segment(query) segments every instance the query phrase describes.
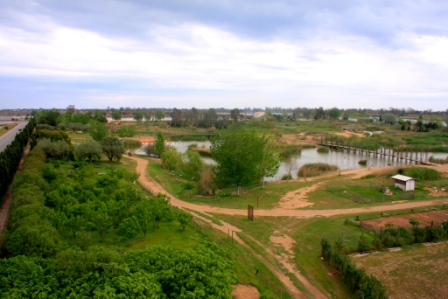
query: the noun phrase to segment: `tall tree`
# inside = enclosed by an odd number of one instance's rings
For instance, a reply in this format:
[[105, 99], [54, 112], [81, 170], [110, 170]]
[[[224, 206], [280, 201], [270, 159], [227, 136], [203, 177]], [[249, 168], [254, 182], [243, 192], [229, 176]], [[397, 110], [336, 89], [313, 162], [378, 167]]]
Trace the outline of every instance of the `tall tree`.
[[270, 167], [275, 167], [275, 163], [268, 163], [264, 164], [263, 161], [274, 161], [273, 153], [265, 149], [269, 140], [266, 136], [259, 137], [256, 131], [250, 130], [243, 127], [230, 126], [229, 128], [217, 132], [211, 142], [211, 153], [213, 158], [217, 163], [214, 169], [216, 181], [219, 186], [227, 186], [236, 185], [238, 188], [238, 194], [240, 186], [245, 186], [260, 182], [262, 176], [271, 174]]
[[155, 152], [160, 158], [162, 155], [165, 151], [165, 138], [163, 134], [164, 133], [158, 132], [157, 137], [156, 135], [155, 146]]
[[233, 121], [236, 122], [239, 120], [240, 114], [240, 110], [238, 108], [234, 108], [236, 109], [232, 109], [230, 112], [230, 115]]
[[101, 142], [101, 146], [103, 151], [106, 155], [111, 163], [114, 157], [117, 161], [120, 161], [121, 157], [125, 152], [124, 144], [115, 137], [105, 137]]

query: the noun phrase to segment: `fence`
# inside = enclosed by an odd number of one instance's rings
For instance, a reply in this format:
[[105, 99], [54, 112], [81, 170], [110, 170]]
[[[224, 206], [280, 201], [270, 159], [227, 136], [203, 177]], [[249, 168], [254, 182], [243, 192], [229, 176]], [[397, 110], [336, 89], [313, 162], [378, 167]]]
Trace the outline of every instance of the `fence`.
[[[198, 230], [198, 231], [212, 241], [216, 243], [221, 247], [231, 252], [233, 257], [236, 262], [239, 262], [240, 265], [244, 265], [248, 270], [255, 274], [260, 283], [265, 285], [269, 289], [273, 295], [277, 295], [277, 298], [284, 299], [291, 297], [285, 288], [277, 286], [283, 284], [277, 279], [275, 281], [261, 271], [261, 269], [257, 268], [249, 258], [247, 258], [247, 255], [240, 255], [235, 247], [237, 242], [234, 237], [236, 236], [236, 232], [229, 231], [227, 235], [213, 228], [208, 224], [194, 218], [190, 226]], [[276, 267], [275, 271], [281, 271], [280, 267]], [[253, 256], [253, 258], [258, 260], [257, 256]]]

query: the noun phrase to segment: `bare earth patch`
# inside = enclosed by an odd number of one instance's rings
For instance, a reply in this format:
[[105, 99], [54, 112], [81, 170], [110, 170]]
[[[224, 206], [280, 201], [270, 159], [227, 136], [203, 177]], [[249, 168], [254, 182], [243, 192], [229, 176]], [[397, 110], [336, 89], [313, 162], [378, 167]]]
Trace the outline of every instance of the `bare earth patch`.
[[441, 225], [444, 220], [448, 221], [448, 210], [435, 210], [429, 212], [413, 213], [407, 214], [394, 216], [362, 221], [363, 224], [369, 226], [373, 226], [373, 228], [377, 229], [383, 228], [384, 230], [386, 224], [389, 223], [393, 224], [395, 228], [402, 227], [402, 228], [411, 229], [412, 225], [408, 222], [411, 217], [416, 219], [420, 222], [419, 227], [423, 228], [431, 225], [432, 220], [435, 226]]
[[307, 201], [308, 196], [307, 194], [314, 191], [318, 189], [322, 183], [323, 182], [320, 182], [308, 187], [306, 187], [286, 193], [285, 196], [282, 197], [279, 202], [279, 208], [288, 209], [296, 209], [306, 207], [314, 204], [314, 203]]
[[388, 294], [391, 299], [397, 298], [402, 299], [447, 298], [448, 282], [448, 264], [446, 261], [446, 255], [448, 251], [448, 243], [435, 243], [433, 246], [427, 246], [415, 245], [396, 252], [382, 252], [372, 255], [357, 258], [354, 260], [358, 266], [364, 267], [367, 273], [373, 275], [379, 279], [387, 289]]
[[257, 299], [261, 296], [260, 295], [258, 291], [255, 287], [247, 285], [237, 285], [233, 287], [235, 288], [232, 293], [232, 298], [235, 299]]

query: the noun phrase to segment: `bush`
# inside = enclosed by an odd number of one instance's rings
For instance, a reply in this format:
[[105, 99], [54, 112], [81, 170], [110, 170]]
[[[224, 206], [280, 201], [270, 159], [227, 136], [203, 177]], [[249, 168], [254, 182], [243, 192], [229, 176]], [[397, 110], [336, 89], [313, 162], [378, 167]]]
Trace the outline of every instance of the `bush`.
[[366, 166], [367, 164], [367, 160], [359, 160], [358, 163], [360, 165]]
[[281, 180], [291, 180], [292, 179], [292, 175], [290, 174], [286, 174], [282, 176]]
[[401, 168], [399, 172], [403, 173], [403, 174], [416, 179], [420, 180], [433, 181], [441, 179], [441, 176], [439, 172], [433, 169], [428, 168], [412, 167], [410, 168], [402, 169]]
[[319, 147], [317, 150], [318, 153], [328, 153], [330, 152], [330, 148], [328, 147]]
[[330, 165], [325, 163], [308, 163], [310, 164], [306, 164], [299, 169], [298, 174], [299, 177], [311, 177], [320, 175], [330, 171], [334, 171], [338, 170], [338, 167], [334, 165]]

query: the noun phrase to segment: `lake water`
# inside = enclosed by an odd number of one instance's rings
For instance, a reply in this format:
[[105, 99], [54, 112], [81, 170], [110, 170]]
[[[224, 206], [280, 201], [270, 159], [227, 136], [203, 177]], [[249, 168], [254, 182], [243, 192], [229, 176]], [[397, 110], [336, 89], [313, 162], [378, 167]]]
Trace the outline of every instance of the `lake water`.
[[[283, 175], [287, 174], [291, 168], [291, 174], [293, 178], [297, 178], [297, 173], [301, 166], [310, 163], [326, 163], [332, 165], [336, 165], [339, 169], [343, 170], [363, 168], [408, 165], [410, 164], [400, 161], [392, 160], [388, 158], [377, 158], [373, 156], [362, 155], [359, 153], [351, 153], [336, 151], [331, 151], [325, 154], [317, 152], [317, 148], [310, 149], [303, 149], [300, 155], [294, 156], [290, 159], [281, 162], [278, 172], [275, 176], [265, 178], [266, 181], [276, 181], [281, 179]], [[191, 144], [197, 144], [198, 147], [210, 148], [210, 141], [190, 141], [192, 142], [179, 141], [175, 142], [168, 142], [169, 145], [175, 147], [180, 152], [184, 153]], [[445, 159], [448, 155], [447, 153], [428, 153], [428, 157], [432, 155], [436, 158]], [[210, 158], [206, 158], [202, 157], [203, 161], [208, 164], [212, 164], [215, 162]], [[357, 163], [361, 160], [367, 160], [367, 165], [364, 166]], [[143, 150], [137, 150], [136, 153], [140, 154], [144, 154]]]

